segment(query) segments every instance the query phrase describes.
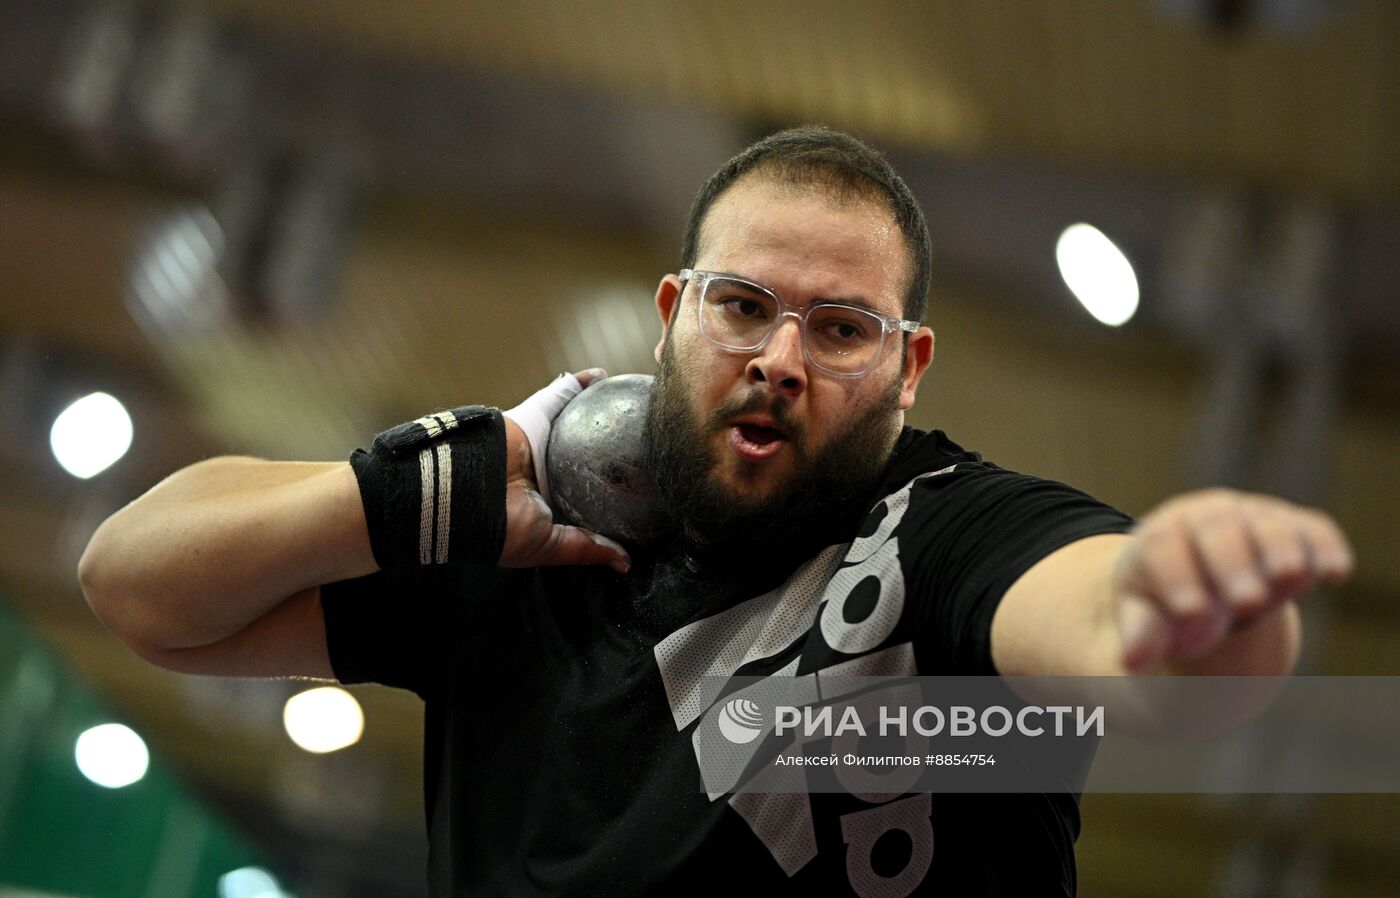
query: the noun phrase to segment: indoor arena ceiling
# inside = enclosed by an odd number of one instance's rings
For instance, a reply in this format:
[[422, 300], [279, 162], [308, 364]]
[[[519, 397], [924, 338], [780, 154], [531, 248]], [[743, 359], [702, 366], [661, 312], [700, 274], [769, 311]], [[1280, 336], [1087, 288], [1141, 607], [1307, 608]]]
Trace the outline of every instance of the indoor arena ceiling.
[[332, 3], [282, 3], [271, 0], [214, 0], [202, 6], [256, 29], [275, 29], [443, 63], [584, 83], [657, 100], [700, 104], [712, 112], [753, 121], [834, 121], [877, 139], [932, 150], [1029, 154], [1090, 166], [1247, 182], [1287, 191], [1314, 191], [1365, 201], [1400, 192], [1400, 58], [1392, 45], [1400, 26], [1400, 5], [1385, 2], [1219, 3], [1202, 0], [1084, 0], [981, 2], [954, 0], [868, 0], [864, 2], [629, 0], [598, 2], [530, 0], [503, 5], [424, 0], [411, 8], [366, 0]]

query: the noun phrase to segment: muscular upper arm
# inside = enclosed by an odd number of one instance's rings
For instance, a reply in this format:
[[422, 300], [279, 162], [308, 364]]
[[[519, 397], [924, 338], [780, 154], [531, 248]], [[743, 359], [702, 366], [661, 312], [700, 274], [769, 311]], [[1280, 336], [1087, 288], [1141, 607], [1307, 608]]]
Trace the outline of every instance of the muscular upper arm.
[[991, 654], [997, 672], [1004, 676], [1044, 676], [1111, 675], [1125, 672], [1120, 659], [1121, 648], [1111, 616], [1110, 575], [1118, 557], [1131, 538], [1126, 534], [1100, 534], [1071, 542], [1038, 561], [1011, 585], [998, 605], [991, 624]]
[[162, 667], [184, 673], [220, 676], [335, 678], [330, 663], [319, 586], [314, 586], [294, 594], [237, 633], [208, 645], [175, 649], [144, 649], [138, 646], [133, 647], [142, 657]]

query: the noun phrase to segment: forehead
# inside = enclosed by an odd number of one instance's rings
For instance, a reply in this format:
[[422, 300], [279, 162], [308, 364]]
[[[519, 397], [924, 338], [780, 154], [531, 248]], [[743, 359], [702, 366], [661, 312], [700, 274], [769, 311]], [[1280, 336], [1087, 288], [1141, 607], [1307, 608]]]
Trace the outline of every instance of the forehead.
[[876, 198], [837, 199], [819, 186], [795, 185], [752, 177], [739, 179], [714, 202], [704, 220], [695, 267], [740, 275], [763, 284], [798, 303], [819, 298], [859, 298], [891, 315], [902, 312], [904, 291], [911, 276], [911, 261], [901, 233], [888, 206]]

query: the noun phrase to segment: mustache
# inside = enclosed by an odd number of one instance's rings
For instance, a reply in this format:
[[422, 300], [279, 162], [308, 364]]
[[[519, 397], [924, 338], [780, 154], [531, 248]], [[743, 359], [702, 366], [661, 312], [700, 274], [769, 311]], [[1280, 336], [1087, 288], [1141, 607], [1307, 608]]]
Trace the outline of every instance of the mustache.
[[710, 415], [706, 425], [706, 431], [719, 431], [725, 429], [734, 418], [761, 412], [772, 418], [775, 426], [783, 431], [794, 448], [800, 452], [805, 446], [806, 435], [803, 423], [791, 415], [791, 401], [780, 395], [775, 395], [761, 387], [755, 386], [744, 396], [721, 403]]

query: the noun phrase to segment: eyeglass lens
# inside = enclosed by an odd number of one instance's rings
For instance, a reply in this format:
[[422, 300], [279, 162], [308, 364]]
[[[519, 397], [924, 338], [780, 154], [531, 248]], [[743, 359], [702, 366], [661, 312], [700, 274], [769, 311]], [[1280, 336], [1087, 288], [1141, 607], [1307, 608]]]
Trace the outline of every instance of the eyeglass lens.
[[[730, 349], [751, 350], [763, 343], [781, 320], [778, 300], [773, 294], [740, 281], [723, 278], [711, 278], [706, 281], [700, 302], [702, 331], [713, 341]], [[848, 306], [819, 304], [808, 309], [803, 334], [807, 352], [815, 364], [836, 372], [855, 373], [865, 370], [879, 351], [883, 335], [883, 322], [876, 315]]]

